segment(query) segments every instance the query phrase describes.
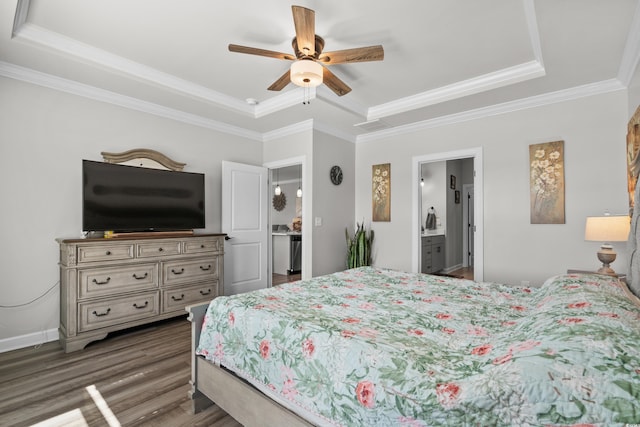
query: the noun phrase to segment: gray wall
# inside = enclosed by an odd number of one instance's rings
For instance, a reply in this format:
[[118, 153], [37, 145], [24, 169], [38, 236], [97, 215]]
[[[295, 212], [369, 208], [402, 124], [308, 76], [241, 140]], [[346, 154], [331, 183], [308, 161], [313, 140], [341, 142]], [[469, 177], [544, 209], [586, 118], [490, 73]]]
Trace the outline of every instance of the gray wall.
[[41, 299], [22, 308], [0, 308], [0, 349], [3, 339], [31, 334], [44, 340], [57, 339], [59, 300], [57, 283], [59, 279], [57, 237], [79, 237], [81, 230], [81, 159], [102, 160], [101, 151], [119, 152], [135, 148], [150, 148], [161, 152], [176, 160], [186, 163], [185, 171], [201, 172], [206, 175], [206, 231], [220, 232], [221, 163], [222, 159], [251, 164], [262, 164], [261, 143], [212, 131], [43, 88], [15, 80], [0, 78], [0, 128], [3, 136], [0, 145], [0, 195], [2, 199], [2, 218], [0, 232], [4, 241], [0, 267], [3, 272], [0, 282], [1, 305], [8, 306], [25, 303], [54, 288]]
[[[257, 165], [298, 156], [306, 159], [303, 193], [308, 198], [302, 218], [323, 217], [323, 227], [303, 228], [306, 252], [303, 267], [308, 277], [338, 269], [343, 259], [343, 228], [363, 220], [376, 231], [374, 250], [376, 265], [411, 270], [411, 183], [412, 157], [482, 146], [484, 163], [484, 280], [518, 284], [524, 279], [536, 284], [569, 268], [590, 269], [599, 266], [595, 255], [599, 244], [583, 240], [585, 218], [608, 210], [614, 213], [627, 213], [625, 138], [630, 102], [625, 91], [590, 97], [386, 138], [352, 145], [322, 133], [311, 131], [260, 143], [94, 101], [0, 77], [0, 126], [2, 130], [0, 194], [4, 203], [0, 231], [4, 239], [2, 262], [3, 279], [0, 283], [3, 306], [19, 305], [42, 295], [36, 302], [20, 308], [0, 308], [0, 341], [23, 336], [54, 340], [58, 323], [58, 250], [55, 237], [77, 237], [81, 230], [80, 159], [100, 160], [100, 151], [122, 151], [134, 148], [153, 148], [187, 164], [186, 170], [207, 174], [207, 231], [220, 231], [220, 187], [221, 159]], [[566, 225], [531, 225], [529, 219], [528, 144], [564, 139], [565, 143]], [[392, 166], [392, 222], [371, 224], [371, 165], [390, 162]], [[334, 188], [328, 179], [329, 167], [340, 163], [346, 174], [342, 185]], [[622, 273], [626, 268], [626, 245], [614, 244], [619, 254], [613, 268]]]
[[[628, 105], [626, 92], [610, 93], [463, 122], [457, 124], [425, 129], [356, 145], [356, 218], [371, 219], [371, 165], [390, 162], [392, 170], [391, 200], [391, 223], [373, 223], [376, 234], [376, 265], [411, 271], [412, 213], [412, 157], [479, 147], [483, 149], [484, 190], [484, 280], [518, 284], [525, 280], [538, 285], [551, 275], [562, 273], [571, 268], [593, 269], [599, 266], [596, 256], [599, 243], [583, 241], [586, 216], [602, 214], [607, 209], [612, 213], [627, 213], [625, 142]], [[529, 212], [529, 171], [528, 148], [530, 144], [559, 140], [565, 140], [566, 225], [531, 225]], [[613, 266], [618, 273], [626, 271], [626, 244], [613, 244], [619, 255]]]
[[[313, 251], [315, 255], [313, 261], [313, 269], [314, 277], [346, 269], [346, 256], [347, 250], [345, 236], [346, 227], [352, 236], [354, 231], [355, 187], [355, 145], [318, 131], [314, 131], [313, 152], [314, 174], [313, 178], [314, 188], [313, 219], [321, 218], [322, 226], [317, 226], [313, 222]], [[335, 165], [341, 166], [343, 173], [343, 182], [337, 186], [331, 183], [329, 176], [330, 168]]]

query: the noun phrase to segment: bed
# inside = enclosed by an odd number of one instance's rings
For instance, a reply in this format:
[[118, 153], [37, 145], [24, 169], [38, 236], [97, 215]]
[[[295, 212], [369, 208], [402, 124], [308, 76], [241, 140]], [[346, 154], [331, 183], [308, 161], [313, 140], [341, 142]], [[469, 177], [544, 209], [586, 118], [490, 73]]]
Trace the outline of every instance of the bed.
[[604, 275], [570, 274], [549, 278], [541, 288], [525, 288], [369, 267], [363, 267], [246, 294], [217, 298], [208, 305], [190, 307], [193, 336], [191, 395], [196, 411], [213, 401], [244, 425], [409, 426], [444, 425], [613, 425], [640, 422], [640, 303], [622, 281]]

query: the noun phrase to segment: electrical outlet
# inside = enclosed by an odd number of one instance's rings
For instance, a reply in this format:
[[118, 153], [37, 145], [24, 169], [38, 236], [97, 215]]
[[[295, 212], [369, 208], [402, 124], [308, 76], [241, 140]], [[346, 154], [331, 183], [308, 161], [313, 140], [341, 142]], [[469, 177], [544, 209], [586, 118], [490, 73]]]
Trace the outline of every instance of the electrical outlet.
[[315, 226], [318, 227], [322, 226], [322, 218], [320, 217], [315, 217]]

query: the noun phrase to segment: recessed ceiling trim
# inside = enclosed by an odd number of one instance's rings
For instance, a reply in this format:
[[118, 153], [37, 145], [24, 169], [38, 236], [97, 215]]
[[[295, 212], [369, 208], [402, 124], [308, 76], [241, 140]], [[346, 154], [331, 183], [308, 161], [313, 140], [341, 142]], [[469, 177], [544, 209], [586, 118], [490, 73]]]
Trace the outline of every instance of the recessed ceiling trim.
[[317, 131], [321, 132], [352, 143], [356, 143], [356, 136], [345, 133], [338, 130], [336, 128], [325, 123], [319, 122], [318, 120], [314, 120], [313, 128]]
[[590, 96], [622, 90], [626, 87], [617, 79], [608, 80], [535, 96], [476, 109], [426, 120], [366, 134], [357, 136], [356, 143], [363, 143], [414, 132], [426, 129], [439, 127], [497, 115], [504, 114], [526, 109], [558, 103]]
[[18, 0], [16, 7], [16, 13], [14, 18], [14, 22], [12, 30], [12, 35], [15, 36], [19, 28], [25, 23], [28, 16], [29, 9], [30, 5], [30, 0]]
[[312, 131], [314, 127], [314, 119], [310, 119], [300, 122], [271, 131], [263, 133], [263, 141], [265, 142], [285, 137], [291, 135], [306, 131]]
[[201, 127], [246, 138], [255, 141], [262, 141], [262, 134], [242, 128], [163, 106], [77, 82], [5, 62], [0, 60], [0, 76], [6, 77], [45, 87], [63, 92], [145, 113], [166, 118]]
[[625, 86], [629, 86], [639, 62], [640, 62], [640, 5], [637, 4], [627, 37], [623, 54], [618, 73], [618, 78]]
[[332, 91], [324, 86], [320, 86], [316, 89], [318, 98], [319, 98], [326, 102], [344, 110], [364, 118], [367, 117], [368, 112], [368, 108], [362, 104], [358, 102], [353, 98], [344, 97], [340, 97]]
[[425, 107], [447, 101], [510, 85], [545, 75], [545, 70], [537, 60], [525, 63], [482, 75], [397, 100], [387, 103], [378, 105], [370, 108], [367, 120], [377, 119]]
[[241, 100], [229, 96], [158, 70], [73, 39], [29, 23], [24, 23], [20, 28], [14, 31], [14, 37], [19, 40], [37, 43], [73, 56], [87, 60], [108, 68], [154, 83], [225, 108], [240, 112], [249, 115], [253, 115], [253, 108]]
[[301, 104], [303, 99], [311, 100], [316, 99], [316, 88], [307, 88], [309, 94], [305, 95], [305, 88], [295, 88], [295, 89], [287, 91], [275, 97], [262, 101], [255, 105], [253, 114], [255, 118], [260, 118], [284, 109]]
[[544, 64], [537, 20], [537, 16], [535, 9], [534, 0], [523, 0], [524, 11], [531, 44], [534, 56], [542, 68], [544, 68]]

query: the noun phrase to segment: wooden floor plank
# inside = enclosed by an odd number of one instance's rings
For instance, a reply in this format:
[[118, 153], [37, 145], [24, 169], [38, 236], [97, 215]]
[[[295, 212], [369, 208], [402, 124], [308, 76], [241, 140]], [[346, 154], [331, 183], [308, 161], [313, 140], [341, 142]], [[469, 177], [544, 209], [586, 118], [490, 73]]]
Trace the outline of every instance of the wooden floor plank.
[[191, 414], [191, 401], [188, 397], [190, 370], [190, 324], [183, 317], [112, 334], [106, 339], [89, 344], [84, 350], [65, 354], [58, 343], [47, 343], [37, 348], [26, 348], [0, 354], [0, 425], [29, 426], [52, 420], [47, 426], [72, 425], [109, 426], [88, 389], [92, 385], [97, 393], [122, 426], [184, 426], [239, 427], [239, 423], [214, 404], [197, 415]]

